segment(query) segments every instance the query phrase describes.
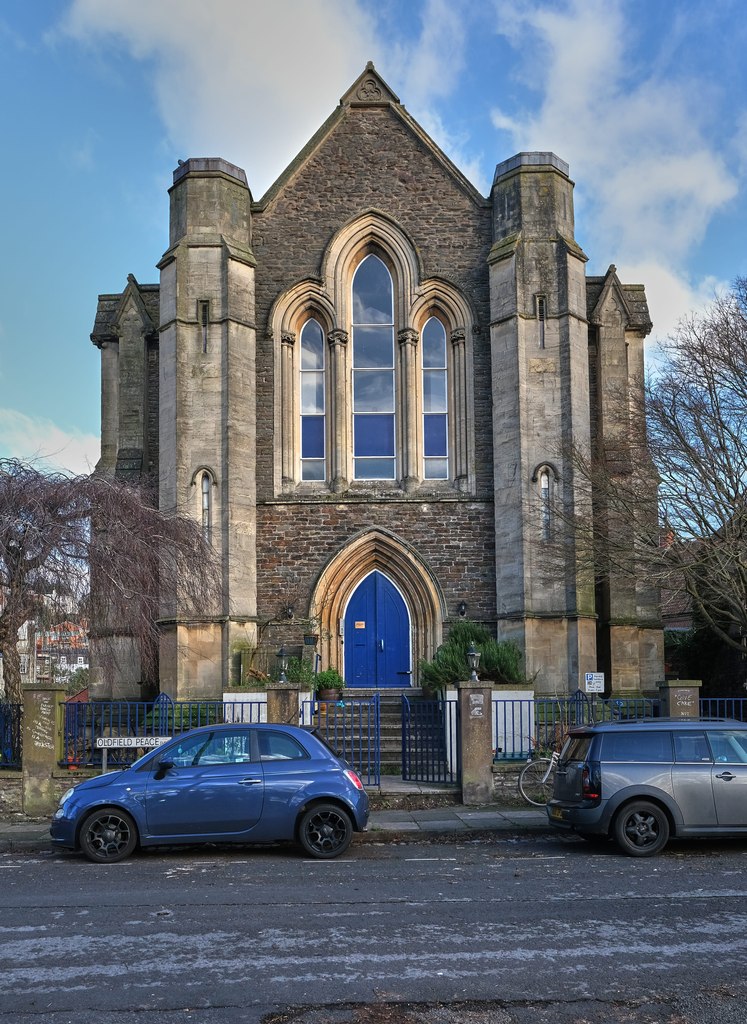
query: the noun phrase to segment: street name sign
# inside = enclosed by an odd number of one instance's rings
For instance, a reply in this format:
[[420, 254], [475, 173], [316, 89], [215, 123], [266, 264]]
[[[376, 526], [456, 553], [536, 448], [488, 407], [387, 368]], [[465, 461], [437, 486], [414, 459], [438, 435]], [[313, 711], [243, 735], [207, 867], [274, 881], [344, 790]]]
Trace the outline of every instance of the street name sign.
[[96, 739], [95, 743], [96, 749], [129, 748], [154, 748], [170, 740], [173, 737], [167, 736], [120, 736], [116, 737], [101, 737]]

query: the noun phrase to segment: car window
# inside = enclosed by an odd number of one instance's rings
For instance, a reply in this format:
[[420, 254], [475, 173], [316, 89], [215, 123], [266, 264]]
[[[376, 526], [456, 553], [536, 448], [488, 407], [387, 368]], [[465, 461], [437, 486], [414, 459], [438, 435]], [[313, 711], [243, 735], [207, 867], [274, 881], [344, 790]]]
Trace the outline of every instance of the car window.
[[704, 733], [687, 731], [682, 733], [674, 732], [675, 759], [679, 762], [712, 762], [711, 753]]
[[663, 731], [642, 731], [636, 731], [613, 733], [604, 733], [603, 738], [601, 756], [603, 760], [610, 761], [631, 762], [635, 761], [650, 762], [669, 762], [673, 760], [671, 734]]
[[577, 737], [569, 737], [561, 753], [561, 761], [582, 761], [586, 760], [592, 740], [592, 736], [581, 736]]
[[734, 763], [747, 764], [747, 731], [741, 730], [708, 731], [708, 739], [713, 753], [714, 761], [721, 763]]
[[176, 767], [203, 766], [214, 764], [229, 764], [242, 763], [251, 761], [249, 731], [244, 729], [186, 736], [180, 743], [170, 749], [167, 759], [173, 761]]
[[301, 745], [292, 737], [282, 733], [262, 730], [258, 732], [258, 737], [260, 760], [265, 761], [307, 759], [309, 755]]

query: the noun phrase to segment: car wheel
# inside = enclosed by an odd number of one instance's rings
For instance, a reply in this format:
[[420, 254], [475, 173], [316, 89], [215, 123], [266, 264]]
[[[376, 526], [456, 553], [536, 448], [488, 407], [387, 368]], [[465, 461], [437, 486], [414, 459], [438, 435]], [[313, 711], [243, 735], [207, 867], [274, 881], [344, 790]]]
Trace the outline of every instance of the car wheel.
[[102, 808], [89, 814], [83, 823], [80, 833], [80, 842], [81, 850], [88, 859], [97, 863], [113, 863], [123, 860], [133, 852], [137, 845], [137, 830], [134, 820], [127, 812], [113, 808]]
[[300, 821], [298, 834], [300, 843], [306, 852], [316, 858], [333, 858], [343, 853], [352, 841], [353, 827], [349, 815], [337, 805], [329, 803], [320, 803], [306, 811]]
[[642, 800], [627, 805], [617, 815], [614, 826], [614, 835], [618, 846], [626, 854], [639, 857], [656, 855], [663, 849], [669, 838], [669, 823], [665, 812], [657, 805]]

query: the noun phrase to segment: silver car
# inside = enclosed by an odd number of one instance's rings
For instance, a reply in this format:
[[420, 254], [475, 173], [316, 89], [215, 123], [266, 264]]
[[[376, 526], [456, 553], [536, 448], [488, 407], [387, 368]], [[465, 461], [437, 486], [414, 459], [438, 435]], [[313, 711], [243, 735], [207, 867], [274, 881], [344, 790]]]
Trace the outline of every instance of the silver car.
[[572, 831], [591, 841], [613, 838], [622, 851], [633, 856], [651, 856], [660, 853], [671, 836], [688, 837], [747, 835], [747, 724], [729, 720], [679, 720], [655, 719], [590, 725], [572, 729], [562, 749], [554, 783], [553, 796], [546, 806], [550, 824], [558, 829]]

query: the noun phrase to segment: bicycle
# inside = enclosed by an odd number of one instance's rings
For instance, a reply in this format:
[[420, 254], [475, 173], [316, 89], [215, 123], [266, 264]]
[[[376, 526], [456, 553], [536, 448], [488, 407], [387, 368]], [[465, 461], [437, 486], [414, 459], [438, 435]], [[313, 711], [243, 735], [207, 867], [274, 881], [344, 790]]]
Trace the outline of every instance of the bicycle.
[[519, 774], [518, 781], [518, 789], [524, 799], [529, 803], [536, 806], [544, 806], [552, 795], [554, 782], [555, 771], [559, 762], [559, 754], [556, 750], [551, 757], [544, 757], [534, 758], [528, 761]]

